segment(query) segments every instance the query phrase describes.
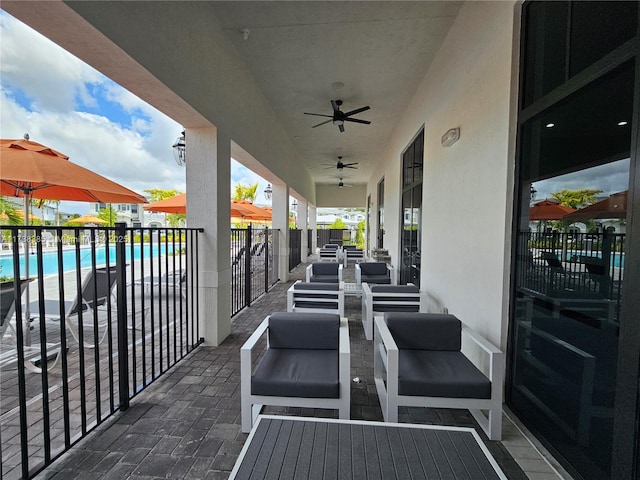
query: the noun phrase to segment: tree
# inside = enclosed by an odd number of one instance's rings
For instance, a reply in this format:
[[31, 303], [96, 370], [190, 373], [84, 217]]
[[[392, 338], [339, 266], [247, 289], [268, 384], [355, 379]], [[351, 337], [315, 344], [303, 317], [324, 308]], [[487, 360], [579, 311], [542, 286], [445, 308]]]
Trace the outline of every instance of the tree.
[[158, 189], [149, 189], [143, 191], [148, 194], [150, 202], [156, 202], [165, 199], [175, 197], [183, 192], [178, 191], [174, 189], [170, 190]]
[[364, 249], [364, 239], [365, 223], [364, 219], [357, 224], [355, 242], [357, 247], [361, 249]]
[[345, 229], [348, 227], [347, 226], [344, 221], [340, 218], [336, 218], [336, 220], [328, 227], [331, 229]]
[[590, 205], [596, 202], [596, 195], [603, 192], [602, 190], [596, 189], [587, 189], [571, 190], [565, 189], [559, 192], [554, 192], [550, 195], [562, 205], [577, 209]]
[[103, 225], [106, 227], [113, 227], [117, 219], [117, 212], [114, 211], [112, 205], [108, 204], [107, 208], [102, 209], [98, 212], [97, 217], [106, 222], [108, 222]]
[[14, 204], [5, 198], [0, 196], [0, 225], [20, 225], [24, 224], [24, 220], [16, 208]]
[[234, 188], [234, 191], [232, 197], [232, 201], [238, 201], [247, 200], [253, 203], [257, 195], [258, 183], [248, 186], [244, 185], [240, 183], [237, 183]]
[[[602, 190], [596, 189], [583, 189], [575, 190], [563, 189], [565, 190], [551, 193], [551, 196], [555, 199], [562, 205], [577, 209], [593, 204], [597, 201], [596, 195], [603, 192]], [[573, 222], [564, 220], [560, 220], [552, 223], [553, 228], [563, 231]], [[587, 220], [582, 222], [586, 225], [588, 231], [592, 230], [595, 222]]]
[[168, 226], [176, 228], [179, 227], [183, 226], [186, 221], [186, 215], [184, 214], [168, 214], [166, 217]]

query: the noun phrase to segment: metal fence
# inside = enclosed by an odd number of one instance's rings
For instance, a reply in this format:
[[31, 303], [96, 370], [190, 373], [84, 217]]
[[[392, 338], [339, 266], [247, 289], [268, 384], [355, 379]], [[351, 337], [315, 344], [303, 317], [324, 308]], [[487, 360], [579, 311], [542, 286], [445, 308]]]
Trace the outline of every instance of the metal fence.
[[1, 305], [0, 378], [1, 395], [0, 400], [1, 478], [31, 478], [114, 413], [128, 408], [129, 401], [196, 347], [201, 342], [198, 327], [198, 229], [129, 229], [122, 224], [114, 228], [1, 227], [0, 276]]
[[302, 230], [296, 229], [289, 229], [289, 271], [292, 271], [295, 267], [301, 263], [302, 237]]
[[255, 229], [250, 225], [245, 229], [231, 229], [231, 315], [234, 316], [244, 308], [250, 306], [252, 301], [268, 291], [271, 286], [278, 281], [279, 235], [279, 230], [263, 229]]
[[523, 232], [518, 235], [519, 266], [518, 270], [517, 287], [523, 291], [552, 297], [569, 295], [573, 298], [600, 298], [612, 301], [618, 314], [620, 309], [621, 291], [624, 278], [625, 243], [626, 235], [603, 231], [596, 233], [547, 233]]
[[350, 229], [317, 229], [317, 245], [320, 247], [324, 245], [329, 243], [342, 245], [344, 241], [350, 238]]

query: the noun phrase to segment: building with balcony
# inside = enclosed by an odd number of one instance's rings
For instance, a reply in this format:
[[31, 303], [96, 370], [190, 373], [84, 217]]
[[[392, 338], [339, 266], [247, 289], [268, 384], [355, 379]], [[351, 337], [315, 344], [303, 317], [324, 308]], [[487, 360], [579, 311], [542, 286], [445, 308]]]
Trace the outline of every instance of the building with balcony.
[[[507, 354], [503, 404], [575, 479], [636, 479], [640, 470], [640, 321], [640, 220], [640, 41], [639, 2], [277, 2], [3, 2], [1, 7], [185, 126], [188, 226], [203, 228], [198, 257], [200, 332], [206, 347], [221, 346], [230, 335], [232, 324], [229, 302], [231, 283], [229, 212], [231, 156], [259, 174], [273, 185], [273, 228], [279, 231], [279, 279], [288, 281], [289, 196], [296, 197], [298, 229], [314, 228], [317, 207], [365, 208], [365, 249], [386, 248], [402, 284], [413, 278], [428, 295], [430, 311], [453, 313]], [[600, 232], [570, 244], [560, 236], [536, 236], [528, 230], [532, 184], [540, 192], [596, 188], [609, 195], [628, 190], [626, 208], [602, 213], [594, 221], [625, 218], [625, 233]], [[341, 155], [360, 166], [350, 172], [350, 188], [335, 188], [343, 172], [323, 169], [320, 164]], [[307, 252], [307, 236], [302, 234], [302, 252]]]

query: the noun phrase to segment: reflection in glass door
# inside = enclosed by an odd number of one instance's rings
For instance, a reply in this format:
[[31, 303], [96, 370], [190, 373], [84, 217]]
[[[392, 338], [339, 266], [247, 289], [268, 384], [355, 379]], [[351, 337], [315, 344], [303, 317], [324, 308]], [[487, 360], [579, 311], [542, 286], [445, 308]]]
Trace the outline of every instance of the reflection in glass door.
[[384, 248], [384, 178], [382, 178], [378, 184], [377, 189], [378, 212], [377, 233], [377, 248]]
[[627, 233], [627, 193], [630, 182], [631, 129], [635, 64], [630, 60], [522, 124], [520, 135], [520, 191], [513, 312], [510, 404], [528, 426], [542, 436], [547, 444], [579, 474], [588, 479], [611, 479], [616, 394], [623, 283], [625, 279], [625, 255], [632, 240]]
[[401, 247], [400, 284], [412, 283], [420, 286], [421, 250], [421, 216], [423, 169], [424, 131], [421, 131], [402, 155], [403, 175], [401, 231], [402, 232]]

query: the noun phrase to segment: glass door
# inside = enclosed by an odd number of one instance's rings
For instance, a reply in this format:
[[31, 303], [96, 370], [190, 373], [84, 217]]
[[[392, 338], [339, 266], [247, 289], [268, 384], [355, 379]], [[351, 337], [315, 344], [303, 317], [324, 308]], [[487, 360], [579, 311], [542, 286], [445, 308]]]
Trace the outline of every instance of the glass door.
[[403, 185], [401, 227], [401, 245], [400, 284], [413, 283], [418, 286], [420, 285], [421, 251], [421, 216], [424, 142], [424, 131], [421, 131], [405, 151], [402, 156], [403, 170]]

